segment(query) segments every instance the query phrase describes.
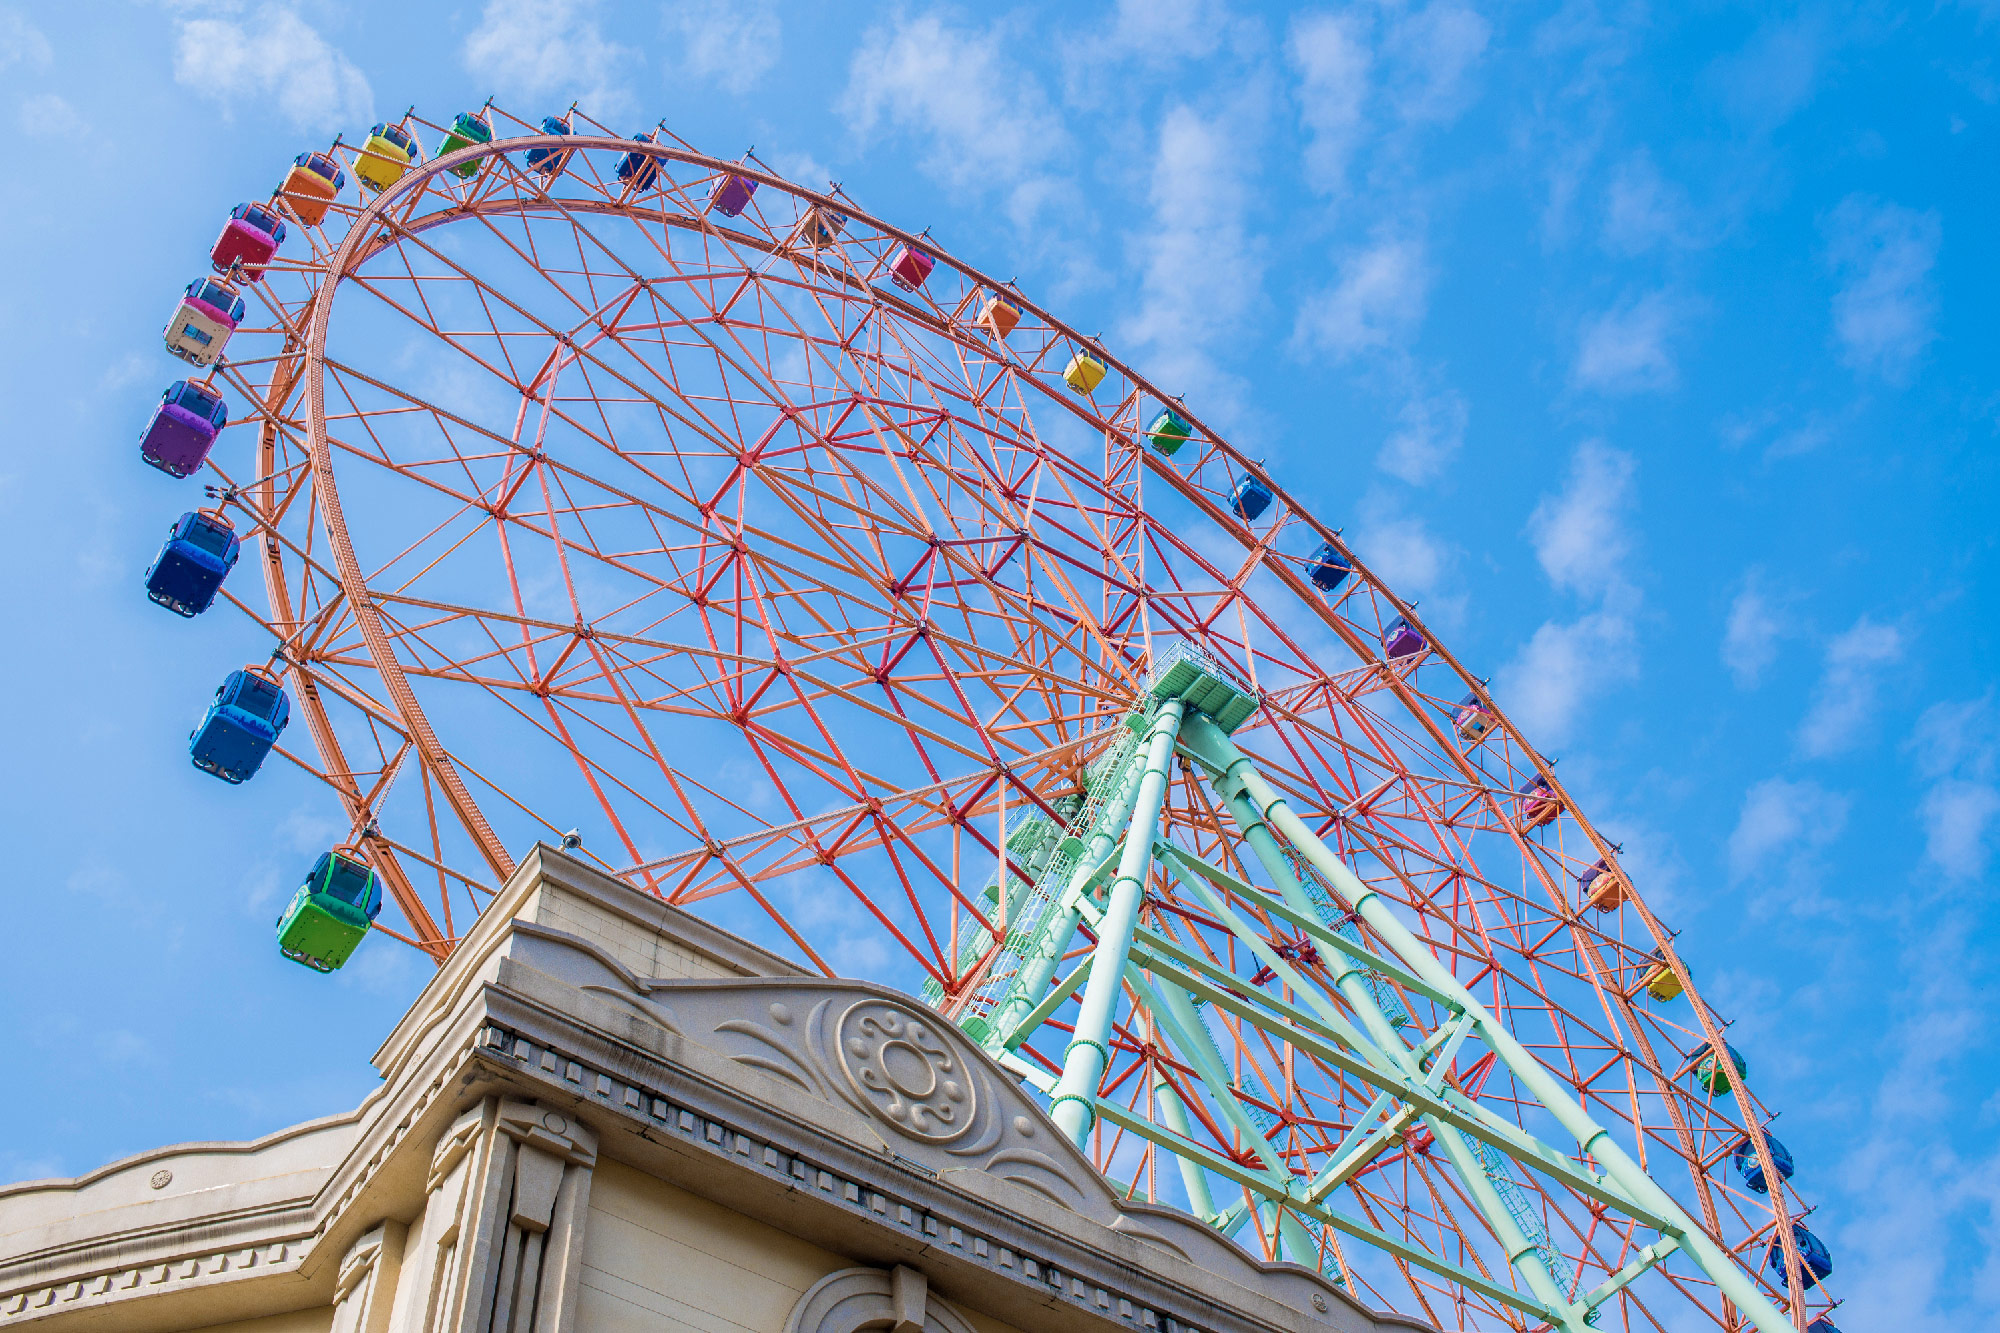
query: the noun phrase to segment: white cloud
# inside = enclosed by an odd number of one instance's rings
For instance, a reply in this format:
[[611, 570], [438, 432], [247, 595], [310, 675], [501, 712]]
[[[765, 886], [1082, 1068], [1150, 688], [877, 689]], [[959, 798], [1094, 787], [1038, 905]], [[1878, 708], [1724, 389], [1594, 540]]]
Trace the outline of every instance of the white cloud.
[[1842, 283], [1832, 302], [1833, 327], [1845, 363], [1857, 371], [1875, 374], [1895, 384], [1906, 380], [1924, 349], [1935, 339], [1938, 297], [1932, 275], [1941, 242], [1941, 225], [1936, 212], [1919, 213], [1903, 206], [1852, 194], [1826, 219], [1827, 261]]
[[23, 100], [19, 113], [18, 122], [20, 130], [25, 136], [56, 140], [82, 139], [90, 133], [90, 126], [67, 100], [55, 93], [32, 95]]
[[1117, 0], [1109, 44], [1119, 49], [1154, 59], [1182, 59], [1203, 57], [1213, 51], [1229, 16], [1220, 0]]
[[956, 28], [936, 14], [900, 17], [867, 32], [851, 63], [849, 83], [839, 105], [852, 130], [867, 138], [882, 124], [927, 142], [920, 166], [946, 184], [972, 190], [999, 188], [1008, 195], [1015, 223], [1025, 226], [1049, 195], [1053, 184], [1046, 176], [1050, 164], [1068, 151], [1069, 136], [1038, 80], [1003, 52], [998, 32]]
[[35, 67], [45, 67], [51, 63], [53, 55], [50, 45], [43, 33], [26, 16], [11, 8], [0, 9], [0, 69], [6, 69], [16, 64], [23, 64]]
[[1243, 132], [1227, 119], [1206, 119], [1185, 106], [1174, 106], [1163, 117], [1150, 187], [1155, 227], [1134, 245], [1144, 271], [1139, 309], [1123, 324], [1122, 337], [1152, 350], [1149, 369], [1177, 391], [1215, 387], [1219, 375], [1211, 355], [1216, 342], [1239, 325], [1260, 291], [1262, 261], [1244, 226], [1245, 173], [1251, 164], [1241, 149]]
[[606, 39], [598, 20], [596, 0], [487, 0], [482, 16], [463, 47], [465, 69], [499, 95], [519, 97], [542, 103], [576, 99], [587, 112], [600, 119], [621, 112], [631, 99], [622, 79], [622, 68], [637, 54]]
[[1469, 74], [1483, 53], [1490, 36], [1490, 26], [1474, 9], [1448, 0], [1438, 0], [1393, 24], [1386, 37], [1384, 50], [1396, 60], [1402, 74], [1389, 91], [1404, 119], [1413, 122], [1444, 122], [1456, 117], [1472, 100]]
[[1990, 783], [1948, 777], [1931, 786], [1921, 802], [1920, 813], [1926, 832], [1926, 858], [1948, 876], [1962, 881], [1983, 879], [1992, 856], [1995, 820], [2000, 816], [2000, 790]]
[[1381, 469], [1415, 486], [1437, 477], [1461, 448], [1467, 424], [1467, 408], [1463, 397], [1453, 390], [1428, 394], [1420, 393], [1411, 397], [1400, 412], [1397, 426], [1378, 453], [1377, 464]]
[[1864, 614], [1854, 625], [1830, 641], [1826, 650], [1824, 671], [1796, 738], [1801, 754], [1822, 759], [1859, 745], [1876, 704], [1882, 670], [1902, 659], [1905, 636], [1894, 626], [1879, 624]]
[[1568, 743], [1585, 708], [1612, 685], [1637, 674], [1634, 630], [1630, 617], [1617, 610], [1596, 610], [1572, 622], [1545, 621], [1521, 651], [1497, 674], [1495, 692], [1510, 716], [1519, 722], [1537, 746], [1552, 747]]
[[1423, 598], [1425, 619], [1434, 624], [1448, 623], [1461, 615], [1466, 597], [1450, 593], [1459, 550], [1433, 533], [1423, 518], [1405, 513], [1393, 498], [1376, 488], [1361, 500], [1350, 542], [1368, 566], [1407, 599]]
[[1663, 179], [1649, 152], [1640, 149], [1615, 169], [1606, 191], [1602, 241], [1605, 249], [1615, 254], [1634, 257], [1664, 245], [1682, 245], [1691, 242], [1687, 203], [1680, 189]]
[[1643, 598], [1625, 576], [1625, 560], [1629, 553], [1628, 516], [1635, 502], [1636, 465], [1632, 457], [1597, 440], [1578, 445], [1562, 491], [1541, 498], [1528, 521], [1528, 533], [1542, 568], [1555, 588], [1594, 601], [1596, 607], [1572, 622], [1546, 621], [1496, 677], [1506, 706], [1542, 744], [1555, 745], [1567, 740], [1584, 709], [1613, 684], [1638, 675], [1635, 619]]
[[1572, 378], [1578, 386], [1606, 393], [1625, 393], [1666, 389], [1677, 381], [1677, 371], [1665, 345], [1678, 318], [1676, 307], [1663, 292], [1625, 300], [1584, 325]]
[[372, 90], [359, 69], [292, 10], [267, 6], [247, 19], [197, 18], [180, 22], [175, 60], [176, 82], [225, 105], [240, 99], [258, 97], [261, 108], [272, 105], [297, 128], [320, 131], [363, 128], [373, 119]]
[[1820, 1121], [1854, 1146], [1823, 1175], [1844, 1206], [1826, 1209], [1812, 1224], [1837, 1254], [1843, 1327], [1935, 1333], [2000, 1326], [2000, 1292], [1993, 1241], [2000, 1218], [2000, 1155], [1992, 1152], [1992, 1098], [1981, 1109], [1977, 1099], [1992, 1086], [1993, 1046], [1985, 1001], [1993, 988], [1993, 964], [1979, 920], [1934, 901], [1909, 904], [1898, 924], [1903, 947], [1891, 954], [1881, 938], [1870, 938], [1867, 958], [1875, 985], [1865, 996], [1872, 1023], [1841, 1034], [1840, 1056], [1878, 1071], [1871, 1102], [1836, 1122]]
[[1993, 773], [1995, 727], [2000, 720], [1995, 717], [1991, 696], [1966, 701], [1937, 703], [1924, 710], [1907, 745], [1925, 778], [1936, 778], [1962, 771], [1984, 777]]
[[1740, 689], [1755, 686], [1764, 671], [1776, 658], [1779, 641], [1786, 631], [1785, 617], [1764, 590], [1761, 571], [1752, 569], [1731, 604], [1721, 648], [1721, 657]]
[[1763, 462], [1772, 463], [1816, 452], [1841, 434], [1854, 414], [1852, 409], [1833, 416], [1785, 405], [1732, 416], [1720, 423], [1719, 432], [1728, 448], [1739, 449], [1761, 441]]
[[1588, 596], [1606, 595], [1623, 585], [1623, 562], [1631, 547], [1627, 536], [1628, 512], [1633, 504], [1636, 464], [1631, 454], [1588, 440], [1578, 447], [1562, 492], [1542, 498], [1530, 518], [1529, 531], [1539, 562], [1556, 588]]
[[1831, 792], [1812, 781], [1792, 781], [1774, 776], [1755, 785], [1746, 794], [1738, 823], [1728, 842], [1728, 860], [1733, 881], [1771, 869], [1774, 859], [1783, 851], [1803, 855], [1832, 844], [1844, 829], [1851, 803], [1847, 796]]
[[687, 68], [698, 76], [707, 78], [729, 91], [741, 94], [756, 84], [779, 60], [782, 42], [782, 26], [773, 0], [679, 0], [668, 7], [669, 23], [682, 40]]
[[1834, 437], [1834, 426], [1823, 417], [1813, 414], [1778, 431], [1764, 452], [1766, 462], [1801, 456], [1817, 451]]
[[1400, 347], [1413, 335], [1426, 314], [1429, 278], [1423, 243], [1407, 236], [1385, 235], [1369, 245], [1349, 252], [1339, 263], [1339, 276], [1333, 287], [1309, 298], [1298, 318], [1295, 335], [1300, 342], [1344, 359], [1365, 351]]
[[1360, 140], [1372, 56], [1359, 19], [1354, 15], [1315, 13], [1293, 20], [1287, 52], [1298, 77], [1301, 120], [1310, 137], [1305, 154], [1306, 173], [1315, 187], [1332, 194], [1343, 190], [1349, 162]]
[[1996, 763], [1996, 727], [2000, 725], [1990, 696], [1971, 700], [1934, 704], [1921, 716], [1907, 748], [1914, 754], [1920, 772], [1932, 781], [1920, 804], [1919, 814], [1926, 832], [1926, 860], [1949, 877], [1961, 880], [1983, 879], [1992, 856], [1996, 822], [2000, 820], [2000, 790], [1993, 782]]
[[1812, 99], [1825, 45], [1815, 19], [1801, 19], [1793, 22], [1769, 24], [1753, 36], [1745, 46], [1715, 61], [1709, 76], [1719, 87], [1725, 104], [1739, 117], [1763, 129], [1774, 129]]
[[1419, 9], [1383, 6], [1380, 18], [1360, 5], [1339, 12], [1317, 11], [1295, 17], [1289, 30], [1286, 55], [1299, 80], [1297, 95], [1306, 138], [1305, 171], [1314, 188], [1333, 195], [1344, 190], [1348, 168], [1365, 137], [1372, 108], [1383, 126], [1390, 159], [1409, 146], [1411, 130], [1450, 123], [1475, 100], [1472, 74], [1490, 39], [1491, 27], [1473, 8], [1452, 0], [1435, 0]]

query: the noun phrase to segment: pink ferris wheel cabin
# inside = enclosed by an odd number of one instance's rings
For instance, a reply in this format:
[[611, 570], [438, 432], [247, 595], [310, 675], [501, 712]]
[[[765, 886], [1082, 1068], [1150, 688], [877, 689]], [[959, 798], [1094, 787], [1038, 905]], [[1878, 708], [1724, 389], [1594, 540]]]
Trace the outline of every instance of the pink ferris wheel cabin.
[[286, 233], [285, 225], [272, 210], [253, 203], [243, 203], [235, 208], [211, 252], [211, 263], [217, 273], [226, 275], [239, 265], [248, 281], [259, 281], [263, 276], [263, 270], [283, 243]]

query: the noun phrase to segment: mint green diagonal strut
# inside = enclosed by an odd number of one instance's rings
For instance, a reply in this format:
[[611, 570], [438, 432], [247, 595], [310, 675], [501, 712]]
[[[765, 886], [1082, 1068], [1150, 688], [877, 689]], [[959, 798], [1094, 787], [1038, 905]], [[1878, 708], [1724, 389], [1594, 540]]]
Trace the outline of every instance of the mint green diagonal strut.
[[[1567, 1310], [1572, 1297], [1556, 1280], [1535, 1244], [1504, 1204], [1473, 1148], [1456, 1128], [1427, 1115], [1423, 1120], [1500, 1238], [1509, 1259], [1536, 1297], [1556, 1312]], [[1303, 915], [1317, 916], [1317, 909], [1285, 858], [1265, 818], [1261, 816], [1246, 787], [1246, 761], [1219, 774], [1216, 783], [1241, 834], [1288, 904]], [[1353, 957], [1342, 956], [1335, 966], [1335, 986], [1361, 1021], [1378, 1050], [1390, 1058], [1404, 1075], [1415, 1077], [1425, 1072], [1381, 1009], [1364, 969]], [[1566, 1329], [1582, 1329], [1585, 1312], [1579, 1310], [1563, 1320]], [[1196, 718], [1209, 726], [1200, 738], [1221, 734], [1206, 718]]]
[[[1345, 904], [1417, 976], [1464, 1011], [1484, 1044], [1576, 1140], [1581, 1152], [1601, 1164], [1607, 1176], [1637, 1205], [1669, 1223], [1669, 1233], [1761, 1333], [1791, 1333], [1794, 1327], [1735, 1262], [1590, 1115], [1583, 1105], [1528, 1052], [1397, 917], [1379, 893], [1365, 884], [1294, 812], [1222, 729], [1198, 712], [1182, 723], [1176, 711], [1173, 726], [1186, 750], [1213, 772], [1218, 788], [1243, 800], [1231, 802], [1232, 813], [1249, 819], [1245, 832], [1260, 824], [1283, 836], [1306, 859]], [[1539, 1296], [1550, 1296], [1550, 1275], [1530, 1249], [1512, 1258]], [[1462, 1138], [1439, 1123], [1435, 1128], [1454, 1161], [1469, 1153]], [[1114, 973], [1093, 972], [1092, 987]], [[1526, 1239], [1512, 1230], [1510, 1251]], [[1081, 1063], [1073, 1059], [1065, 1071], [1065, 1080]], [[1274, 871], [1282, 890], [1293, 886]], [[1482, 1173], [1460, 1167], [1467, 1179]], [[1559, 1309], [1569, 1303], [1559, 1298], [1551, 1303]], [[1365, 1015], [1375, 1005], [1356, 1005]], [[1262, 851], [1253, 835], [1252, 851]]]

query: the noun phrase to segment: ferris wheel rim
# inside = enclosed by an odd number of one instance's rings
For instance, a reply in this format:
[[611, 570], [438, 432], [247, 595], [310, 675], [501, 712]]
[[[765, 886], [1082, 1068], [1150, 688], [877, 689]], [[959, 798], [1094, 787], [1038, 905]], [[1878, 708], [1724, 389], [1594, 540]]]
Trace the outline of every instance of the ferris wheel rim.
[[[1427, 637], [1430, 654], [1452, 670], [1531, 760], [1579, 829], [1608, 864], [1615, 852], [1517, 726], [1404, 601], [1305, 505], [1296, 500], [1260, 463], [1245, 456], [1176, 397], [1169, 397], [1095, 338], [1081, 334], [1024, 295], [1011, 283], [997, 282], [921, 234], [908, 233], [855, 206], [849, 199], [808, 190], [768, 171], [670, 146], [603, 135], [521, 136], [463, 149], [418, 166], [353, 213], [345, 236], [319, 267], [324, 275], [304, 344], [289, 354], [306, 365], [307, 443], [315, 485], [322, 490], [321, 524], [335, 550], [343, 594], [370, 643], [370, 652], [418, 754], [442, 780], [449, 773], [464, 803], [458, 814], [502, 880], [513, 862], [461, 779], [402, 669], [401, 657], [387, 641], [365, 573], [361, 571], [340, 499], [325, 410], [325, 343], [339, 288], [374, 251], [376, 230], [388, 211], [461, 162], [536, 147], [630, 153], [748, 177], [813, 206], [834, 207], [890, 238], [918, 247], [975, 286], [999, 293], [1039, 318], [1055, 333], [1119, 370], [1138, 391], [1173, 407], [1242, 473], [1259, 479], [1292, 516], [1350, 560], [1355, 575]], [[1362, 661], [1370, 660], [1351, 628], [1288, 567], [1274, 560], [1246, 525], [1237, 525], [1166, 461], [1135, 445], [1150, 474], [1161, 477], [1241, 541]], [[645, 219], [715, 234], [723, 240], [776, 255], [788, 252], [783, 242], [715, 225], [705, 212], [681, 214], [633, 208], [631, 202], [565, 199], [544, 193], [538, 202], [559, 215], [581, 212]], [[1721, 1033], [1672, 946], [1672, 940], [1635, 887], [1630, 899], [1680, 978], [1712, 1050], [1720, 1047]], [[1458, 748], [1446, 742], [1434, 719], [1397, 673], [1388, 671], [1388, 686], [1470, 781], [1479, 777]], [[957, 342], [968, 338], [963, 326], [938, 318], [921, 306], [864, 283], [872, 298], [893, 304], [899, 314]], [[399, 231], [426, 230], [488, 210], [459, 206], [423, 224], [391, 224]], [[1580, 941], [1591, 941], [1591, 929], [1572, 905], [1568, 923]], [[1772, 1196], [1781, 1235], [1790, 1247], [1785, 1203], [1781, 1192]], [[315, 746], [340, 745], [330, 725], [313, 729]], [[527, 200], [516, 195], [496, 202], [492, 211], [519, 211]], [[1648, 1050], [1642, 1064], [1663, 1081], [1671, 1075]], [[1630, 997], [1611, 987], [1627, 1018], [1632, 1018]], [[267, 571], [280, 557], [268, 542], [263, 549]], [[1643, 1025], [1628, 1021], [1628, 1031], [1645, 1043]], [[307, 702], [308, 711], [323, 714], [323, 704], [315, 698]], [[1074, 409], [1076, 405], [1051, 392], [1049, 397]]]
[[[1120, 371], [1139, 391], [1161, 403], [1171, 403], [1242, 471], [1258, 480], [1318, 537], [1346, 556], [1356, 574], [1426, 637], [1430, 649], [1474, 693], [1521, 748], [1601, 856], [1611, 857], [1616, 850], [1568, 795], [1548, 762], [1472, 675], [1402, 598], [1345, 544], [1338, 529], [1328, 527], [1257, 461], [1240, 452], [1179, 398], [1165, 393], [1096, 338], [1080, 333], [1008, 283], [1002, 283], [961, 260], [922, 233], [911, 234], [858, 207], [850, 199], [815, 192], [770, 172], [672, 146], [605, 135], [525, 135], [462, 148], [419, 165], [358, 209], [341, 243], [320, 267], [327, 277], [314, 302], [314, 316], [298, 354], [305, 360], [314, 471], [336, 502], [323, 521], [340, 525], [343, 556], [342, 581], [347, 594], [367, 585], [357, 566], [350, 573], [351, 542], [338, 509], [338, 482], [324, 436], [325, 339], [340, 284], [354, 277], [353, 269], [376, 252], [373, 228], [389, 206], [463, 163], [538, 147], [577, 151], [593, 149], [631, 153], [749, 177], [816, 206], [835, 208], [906, 245], [917, 246], [979, 287], [1005, 294], [1056, 332]], [[563, 199], [544, 193], [538, 202], [559, 215], [580, 212], [645, 220], [706, 233], [777, 256], [789, 254], [784, 243], [714, 224], [708, 215], [633, 208], [629, 202]], [[1266, 564], [1363, 663], [1371, 660], [1344, 623], [1283, 564]], [[831, 269], [827, 272], [957, 342], [962, 330], [918, 305]], [[1398, 673], [1386, 672], [1386, 683], [1410, 715], [1427, 724], [1440, 751], [1452, 755], [1463, 776], [1476, 782], [1476, 772], [1444, 737]], [[395, 228], [413, 234], [490, 212], [528, 212], [517, 195], [489, 207], [463, 204]], [[1140, 450], [1149, 472], [1162, 478], [1228, 530], [1239, 527], [1167, 462]], [[1262, 556], [1270, 554], [1244, 526], [1232, 534]], [[1065, 397], [1050, 393], [1050, 401], [1075, 409]], [[1108, 429], [1102, 418], [1079, 412], [1087, 420]]]
[[[326, 432], [324, 398], [325, 342], [339, 289], [385, 243], [376, 230], [390, 208], [462, 163], [539, 147], [567, 151], [598, 150], [627, 153], [750, 177], [812, 207], [832, 207], [906, 245], [916, 245], [977, 287], [1006, 295], [1062, 336], [1120, 370], [1139, 392], [1175, 405], [1233, 464], [1268, 487], [1289, 512], [1351, 561], [1355, 574], [1427, 637], [1430, 651], [1476, 694], [1528, 756], [1596, 851], [1608, 861], [1616, 851], [1566, 791], [1548, 763], [1503, 710], [1403, 599], [1259, 462], [1245, 456], [1176, 397], [1170, 397], [1096, 338], [1081, 334], [1009, 283], [997, 281], [922, 234], [908, 232], [860, 208], [850, 199], [807, 189], [774, 173], [677, 147], [604, 135], [530, 135], [466, 147], [419, 165], [358, 209], [339, 245], [320, 267], [325, 275], [302, 348], [308, 404], [308, 441], [316, 484], [323, 492], [322, 525], [334, 546], [343, 587], [413, 741], [473, 818], [467, 820], [489, 864], [503, 880], [513, 861], [455, 772], [383, 631], [366, 578], [359, 568], [339, 498], [338, 476]], [[713, 235], [778, 257], [790, 253], [783, 242], [717, 225], [708, 214], [635, 208], [631, 200], [572, 200], [543, 192], [533, 201], [518, 194], [452, 207], [392, 228], [415, 234], [485, 213], [528, 212], [543, 206], [559, 217], [578, 212], [646, 220]], [[1351, 628], [1284, 563], [1268, 561], [1269, 552], [1246, 526], [1237, 524], [1166, 461], [1139, 449], [1147, 468], [1250, 548], [1361, 662], [1370, 660]], [[1399, 673], [1384, 671], [1387, 686], [1468, 781], [1478, 783], [1481, 776], [1456, 746], [1451, 745]], [[964, 340], [963, 330], [920, 306], [836, 270], [826, 270], [948, 339]], [[1632, 899], [1678, 970], [1668, 934], [1635, 892]], [[1531, 860], [1554, 900], [1567, 900], [1539, 863]], [[1052, 392], [1050, 400], [1076, 411], [1077, 405]], [[1572, 926], [1588, 928], [1572, 908]], [[1079, 410], [1078, 414], [1103, 426], [1103, 420]], [[1690, 977], [1682, 985], [1698, 998]]]

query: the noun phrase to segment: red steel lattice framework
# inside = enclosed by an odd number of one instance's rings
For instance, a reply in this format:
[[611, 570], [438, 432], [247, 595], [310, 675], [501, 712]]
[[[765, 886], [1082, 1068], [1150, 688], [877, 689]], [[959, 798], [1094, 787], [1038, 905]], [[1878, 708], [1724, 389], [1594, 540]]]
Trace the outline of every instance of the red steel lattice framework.
[[[1765, 1112], [1739, 1078], [1717, 1093], [1690, 1073], [1723, 1032], [1610, 846], [1474, 679], [1362, 562], [1332, 595], [1312, 586], [1306, 558], [1338, 536], [1180, 404], [1193, 437], [1170, 457], [1148, 446], [1142, 420], [1169, 401], [1104, 348], [930, 243], [748, 162], [710, 159], [663, 132], [638, 145], [576, 114], [565, 139], [493, 110], [497, 141], [421, 164], [380, 195], [344, 196], [272, 266], [218, 376], [240, 405], [212, 466], [262, 568], [269, 605], [224, 595], [268, 630], [315, 752], [284, 751], [333, 790], [395, 902], [379, 929], [442, 961], [514, 864], [508, 849], [579, 826], [587, 855], [630, 883], [798, 953], [819, 969], [891, 980], [963, 1018], [1008, 929], [1011, 886], [1036, 879], [1029, 828], [1065, 826], [1169, 644], [1193, 644], [1257, 692], [1262, 709], [1235, 737], [1301, 815], [1803, 1326], [1827, 1306], [1823, 1288], [1775, 1287], [1764, 1256], [1775, 1237], [1796, 1272], [1796, 1193], [1751, 1193], [1726, 1162]], [[1211, 1010], [1238, 1097], [1300, 1180], [1322, 1169], [1374, 1094], [1310, 1052]], [[1512, 1276], [1493, 1230], [1420, 1134], [1409, 1133], [1344, 1185], [1341, 1206], [1416, 1247], [1502, 1284]], [[1326, 1229], [1322, 1262], [1361, 1298], [1451, 1328], [1535, 1327], [1519, 1308], [1393, 1252], [1372, 1253]], [[1638, 1225], [1545, 1177], [1521, 1171], [1510, 1182], [1573, 1298], [1619, 1272], [1651, 1239]], [[1195, 1073], [1135, 1009], [1118, 1021], [1102, 1096], [1150, 1119], [1161, 1087], [1179, 1091], [1204, 1149], [1251, 1164], [1241, 1128], [1206, 1104]], [[1727, 1329], [1743, 1321], [1698, 1269], [1663, 1263], [1600, 1309], [1600, 1328], [1681, 1329], [1695, 1310]], [[1251, 988], [1259, 960], [1155, 866], [1142, 919]], [[1167, 796], [1162, 836], [1250, 881], [1215, 794], [1182, 763]], [[1159, 1144], [1099, 1121], [1089, 1151], [1122, 1190], [1178, 1203]], [[1473, 1044], [1457, 1052], [1448, 1082], [1535, 1133], [1547, 1128], [1540, 1106]], [[1286, 921], [1245, 908], [1322, 985], [1325, 966]], [[1479, 741], [1461, 740], [1451, 719], [1469, 689], [1497, 720]], [[1273, 492], [1269, 512], [1246, 524], [1227, 499], [1246, 475]], [[1421, 652], [1385, 663], [1382, 631], [1401, 616], [1425, 635]], [[1276, 1254], [1278, 1232], [1257, 1208], [1238, 1209], [1244, 1241]], [[1537, 827], [1519, 790], [1539, 773], [1561, 813]], [[1398, 997], [1418, 1037], [1445, 1020], [1421, 995]], [[937, 261], [920, 284], [892, 280], [909, 246]], [[1107, 371], [1087, 395], [1063, 379], [1080, 355]], [[713, 207], [730, 180], [756, 184], [740, 215]], [[1587, 899], [1577, 877], [1602, 858], [1618, 880]], [[1686, 994], [1653, 1001], [1643, 983], [1663, 966]], [[1034, 1041], [1020, 1055], [1053, 1072], [1061, 1046]], [[526, 167], [535, 148], [566, 152], [559, 175]], [[982, 314], [997, 296], [1020, 316], [1008, 331]]]

